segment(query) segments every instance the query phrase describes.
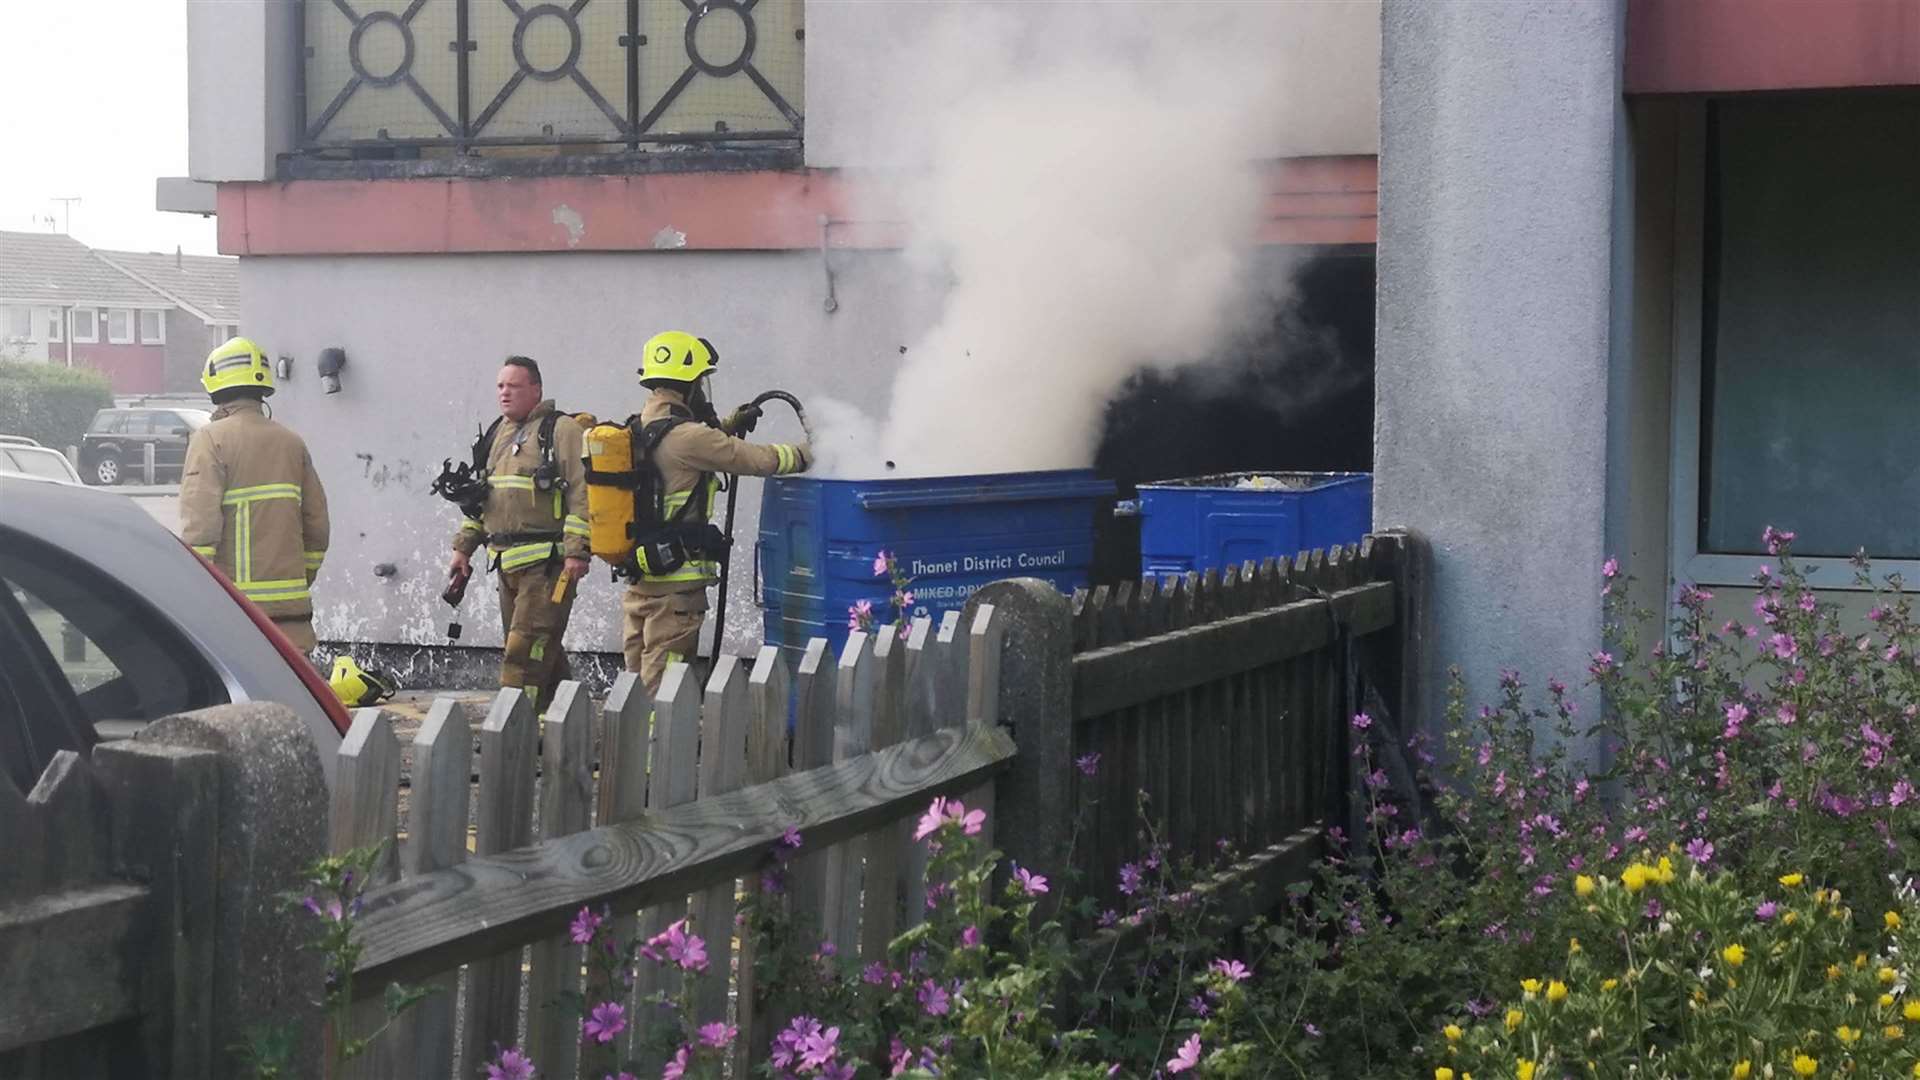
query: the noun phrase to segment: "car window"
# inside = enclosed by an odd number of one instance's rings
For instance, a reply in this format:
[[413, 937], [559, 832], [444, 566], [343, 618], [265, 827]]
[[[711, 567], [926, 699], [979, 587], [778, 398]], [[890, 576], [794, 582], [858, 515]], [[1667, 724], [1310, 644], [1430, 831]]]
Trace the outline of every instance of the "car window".
[[108, 410], [97, 412], [89, 429], [89, 433], [100, 434], [106, 434], [116, 432], [124, 420], [125, 414], [121, 412]]
[[208, 425], [211, 421], [211, 415], [208, 411], [194, 410], [185, 410], [177, 414], [185, 425], [191, 430], [197, 430]]
[[70, 482], [74, 481], [75, 477], [64, 457], [52, 451], [29, 448], [0, 448], [0, 461], [19, 474], [35, 477]]
[[117, 430], [122, 433], [130, 435], [145, 435], [150, 433], [152, 429], [152, 413], [145, 411], [134, 411], [127, 414], [125, 422]]
[[[83, 721], [108, 734], [128, 734], [131, 727], [178, 712], [226, 702], [231, 699], [218, 676], [170, 622], [130, 589], [109, 576], [13, 529], [0, 528], [0, 584], [18, 605], [50, 655], [52, 681], [65, 684], [77, 699]], [[0, 655], [0, 667], [33, 662], [33, 656]]]

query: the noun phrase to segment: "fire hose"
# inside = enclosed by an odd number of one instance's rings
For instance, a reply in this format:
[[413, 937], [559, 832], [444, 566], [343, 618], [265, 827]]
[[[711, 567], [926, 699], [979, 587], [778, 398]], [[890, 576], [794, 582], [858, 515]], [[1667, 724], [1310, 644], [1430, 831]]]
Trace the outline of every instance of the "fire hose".
[[[712, 656], [717, 660], [721, 650], [726, 623], [725, 618], [730, 577], [731, 555], [735, 529], [738, 476], [729, 473], [726, 477], [727, 505], [724, 520], [724, 533], [728, 546], [720, 561], [717, 603], [712, 649]], [[769, 401], [776, 400], [784, 402], [792, 408], [803, 431], [811, 442], [812, 434], [803, 404], [796, 396], [783, 390], [774, 389], [763, 392], [749, 402], [748, 407], [756, 410]]]

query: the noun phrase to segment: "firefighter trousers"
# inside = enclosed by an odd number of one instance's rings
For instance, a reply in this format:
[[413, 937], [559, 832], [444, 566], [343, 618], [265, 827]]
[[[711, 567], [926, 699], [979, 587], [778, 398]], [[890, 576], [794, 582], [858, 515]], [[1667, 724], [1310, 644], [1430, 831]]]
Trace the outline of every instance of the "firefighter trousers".
[[668, 664], [675, 661], [691, 660], [697, 653], [699, 634], [705, 620], [708, 604], [704, 586], [666, 595], [650, 595], [630, 585], [623, 599], [624, 631], [623, 649], [626, 669], [639, 675], [650, 700], [656, 695]]
[[522, 688], [537, 712], [546, 706], [559, 682], [570, 677], [570, 668], [561, 644], [577, 588], [570, 586], [558, 604], [551, 599], [554, 585], [562, 573], [559, 559], [515, 570], [497, 572], [505, 646], [500, 673], [500, 686]]

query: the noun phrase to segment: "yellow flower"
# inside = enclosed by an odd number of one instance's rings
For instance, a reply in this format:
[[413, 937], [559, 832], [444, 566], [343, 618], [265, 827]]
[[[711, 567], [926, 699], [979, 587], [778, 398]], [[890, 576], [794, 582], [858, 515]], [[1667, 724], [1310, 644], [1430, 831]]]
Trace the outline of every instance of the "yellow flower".
[[1533, 1080], [1535, 1069], [1535, 1063], [1529, 1059], [1521, 1058], [1516, 1060], [1516, 1080]]
[[1788, 888], [1794, 888], [1800, 886], [1804, 881], [1804, 875], [1800, 873], [1796, 872], [1780, 876], [1778, 880], [1781, 885]]
[[1747, 1060], [1743, 1060], [1734, 1066], [1731, 1075], [1733, 1080], [1747, 1080], [1751, 1075], [1752, 1069], [1751, 1062]]
[[1463, 1035], [1463, 1031], [1458, 1025], [1452, 1024], [1448, 1024], [1443, 1029], [1443, 1035], [1450, 1042], [1456, 1042], [1461, 1039]]
[[1827, 977], [1829, 981], [1837, 980], [1841, 975], [1841, 968], [1837, 965], [1829, 965], [1826, 972]]
[[1655, 873], [1651, 868], [1639, 863], [1635, 863], [1628, 866], [1621, 874], [1622, 884], [1631, 892], [1636, 893], [1643, 890]]
[[1797, 922], [1797, 912], [1789, 911], [1782, 916], [1782, 925], [1791, 925]]
[[1818, 1071], [1818, 1061], [1803, 1053], [1795, 1056], [1792, 1063], [1792, 1068], [1797, 1075], [1804, 1077], [1814, 1076]]
[[1853, 965], [1856, 970], [1861, 970], [1865, 968], [1868, 960], [1867, 954], [1863, 952], [1856, 955]]
[[1916, 1062], [1912, 1070], [1913, 1077], [1920, 1078], [1920, 1062]]
[[1520, 1025], [1524, 1017], [1522, 1012], [1517, 1009], [1509, 1009], [1505, 1015], [1505, 1026], [1509, 1032], [1516, 1030]]
[[1576, 876], [1574, 880], [1574, 889], [1578, 897], [1585, 898], [1591, 895], [1596, 890], [1596, 881], [1588, 875], [1581, 874]]
[[1658, 881], [1662, 884], [1671, 883], [1674, 879], [1675, 873], [1672, 861], [1669, 857], [1663, 855], [1659, 860], [1657, 868]]
[[1527, 979], [1522, 981], [1521, 986], [1524, 995], [1527, 999], [1531, 999], [1537, 995], [1542, 988], [1542, 982], [1538, 979]]
[[1601, 985], [1601, 989], [1606, 992], [1610, 992], [1616, 988], [1618, 984], [1618, 979], [1610, 978], [1603, 981]]
[[1450, 1068], [1442, 1066], [1438, 1067], [1434, 1070], [1434, 1080], [1455, 1080], [1455, 1072]]
[[1877, 1001], [1882, 1008], [1890, 1008], [1894, 1004], [1895, 1000], [1891, 994], [1882, 994]]
[[1884, 913], [1883, 917], [1883, 921], [1887, 930], [1891, 931], [1896, 930], [1901, 926], [1902, 921], [1900, 915], [1896, 912], [1890, 910]]
[[1883, 984], [1889, 985], [1893, 983], [1897, 980], [1897, 973], [1890, 967], [1884, 966], [1878, 969], [1878, 975], [1879, 981]]
[[1813, 898], [1817, 904], [1826, 904], [1829, 898], [1829, 892], [1825, 887], [1816, 889], [1813, 894]]
[[1578, 954], [1583, 950], [1577, 937], [1569, 939], [1569, 954]]
[[1910, 1022], [1920, 1022], [1920, 1000], [1908, 1000], [1903, 1007], [1903, 1017]]
[[1565, 1000], [1569, 992], [1566, 984], [1558, 980], [1549, 981], [1546, 991], [1546, 997], [1547, 1001], [1555, 1003]]
[[1724, 961], [1731, 967], [1738, 967], [1743, 964], [1746, 956], [1746, 951], [1742, 945], [1737, 943], [1729, 945], [1723, 949], [1721, 954]]
[[1897, 1025], [1889, 1025], [1883, 1027], [1883, 1036], [1889, 1040], [1898, 1040], [1904, 1037], [1904, 1032], [1902, 1028]]
[[1850, 1045], [1859, 1039], [1861, 1032], [1849, 1026], [1843, 1025], [1835, 1029], [1835, 1035], [1843, 1044]]

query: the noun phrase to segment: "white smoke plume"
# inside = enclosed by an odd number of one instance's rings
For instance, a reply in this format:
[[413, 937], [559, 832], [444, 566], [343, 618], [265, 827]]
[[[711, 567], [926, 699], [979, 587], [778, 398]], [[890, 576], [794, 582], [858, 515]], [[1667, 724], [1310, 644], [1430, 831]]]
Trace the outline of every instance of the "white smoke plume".
[[915, 261], [951, 278], [950, 290], [935, 325], [907, 348], [883, 422], [862, 421], [845, 406], [815, 404], [824, 472], [830, 475], [937, 475], [1077, 467], [1091, 464], [1108, 398], [1139, 368], [1190, 365], [1241, 328], [1254, 294], [1275, 292], [1276, 282], [1255, 282], [1247, 264], [1261, 221], [1267, 168], [1256, 161], [1286, 108], [1270, 44], [1273, 8], [1265, 4], [1194, 2], [969, 4], [898, 51], [909, 66], [882, 94], [874, 134], [908, 160], [907, 206]]

